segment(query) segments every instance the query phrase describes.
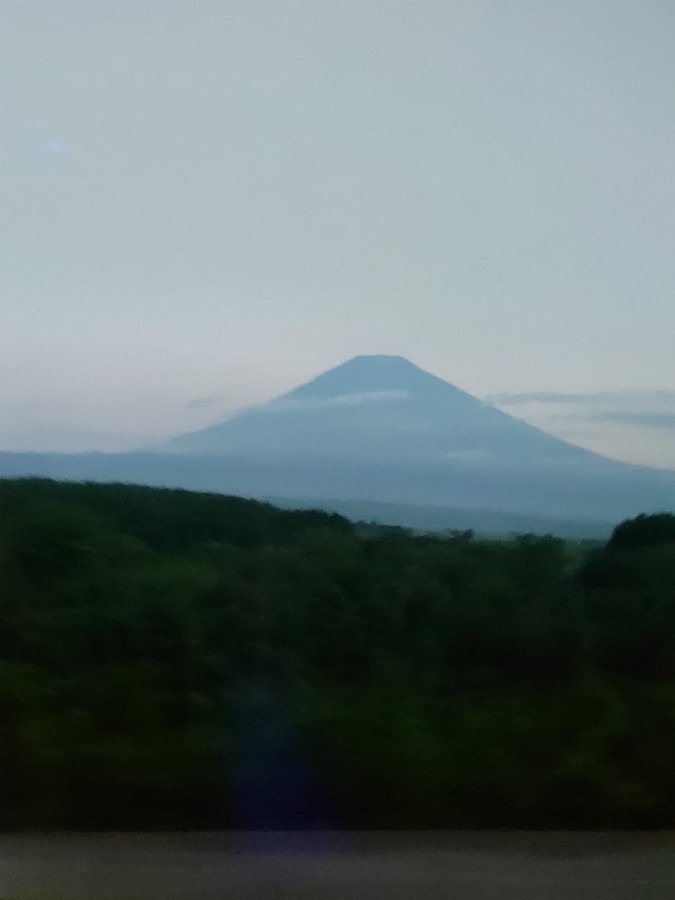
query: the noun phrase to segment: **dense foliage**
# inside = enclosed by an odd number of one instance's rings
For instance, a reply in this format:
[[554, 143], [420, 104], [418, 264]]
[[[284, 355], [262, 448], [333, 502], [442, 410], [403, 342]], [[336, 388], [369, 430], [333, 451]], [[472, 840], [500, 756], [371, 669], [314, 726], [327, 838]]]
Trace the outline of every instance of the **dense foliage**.
[[80, 484], [30, 479], [0, 481], [0, 828], [436, 827], [650, 827], [675, 825], [675, 516], [663, 515], [620, 524], [606, 547], [565, 543], [552, 537], [520, 536], [508, 541], [480, 540], [467, 532], [444, 537], [416, 535], [402, 529], [354, 526], [339, 516], [313, 511], [291, 512], [238, 498], [124, 485]]

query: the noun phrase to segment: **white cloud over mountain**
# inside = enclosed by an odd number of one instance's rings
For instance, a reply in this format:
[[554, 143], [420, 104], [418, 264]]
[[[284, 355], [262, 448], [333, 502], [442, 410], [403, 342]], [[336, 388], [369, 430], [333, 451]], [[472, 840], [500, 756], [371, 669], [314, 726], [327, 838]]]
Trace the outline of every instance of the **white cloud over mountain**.
[[312, 397], [308, 398], [292, 397], [283, 397], [257, 408], [256, 412], [283, 412], [291, 410], [315, 410], [355, 406], [377, 403], [406, 400], [411, 396], [410, 390], [389, 390], [363, 391], [353, 393], [336, 395], [329, 397]]

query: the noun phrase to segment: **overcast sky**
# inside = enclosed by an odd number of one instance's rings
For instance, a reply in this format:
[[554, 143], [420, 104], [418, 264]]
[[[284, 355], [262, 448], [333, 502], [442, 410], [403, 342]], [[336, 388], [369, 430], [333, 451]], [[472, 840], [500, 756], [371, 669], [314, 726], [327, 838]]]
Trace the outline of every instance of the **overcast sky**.
[[359, 353], [395, 353], [560, 435], [618, 458], [675, 467], [675, 2], [662, 2], [387, 0], [216, 0], [212, 2], [156, 0], [4, 0], [2, 8], [2, 197], [1, 446], [5, 449], [123, 449], [212, 422], [232, 410], [276, 395]]

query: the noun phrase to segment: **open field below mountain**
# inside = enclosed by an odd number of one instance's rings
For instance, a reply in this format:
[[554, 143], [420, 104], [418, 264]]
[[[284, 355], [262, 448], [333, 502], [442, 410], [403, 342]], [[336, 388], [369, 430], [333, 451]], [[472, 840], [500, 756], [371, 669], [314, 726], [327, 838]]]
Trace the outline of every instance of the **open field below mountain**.
[[593, 519], [570, 519], [520, 515], [491, 510], [470, 509], [458, 507], [429, 506], [344, 500], [265, 497], [266, 501], [285, 509], [320, 509], [344, 516], [355, 523], [405, 527], [422, 533], [429, 532], [446, 533], [470, 530], [482, 536], [506, 537], [521, 534], [554, 535], [558, 537], [575, 540], [607, 540], [614, 527], [612, 523]]

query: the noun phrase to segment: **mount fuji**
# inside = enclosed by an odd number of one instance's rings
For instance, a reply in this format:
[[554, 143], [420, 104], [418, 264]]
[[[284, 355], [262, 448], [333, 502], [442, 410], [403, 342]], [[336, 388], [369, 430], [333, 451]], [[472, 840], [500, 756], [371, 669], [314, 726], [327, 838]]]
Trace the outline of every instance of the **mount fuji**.
[[233, 417], [202, 430], [176, 437], [153, 448], [161, 452], [215, 456], [238, 454], [295, 458], [319, 455], [322, 459], [419, 464], [467, 463], [485, 468], [527, 464], [553, 468], [590, 464], [601, 457], [553, 437], [502, 412], [398, 356], [358, 356], [268, 403], [242, 411]]
[[355, 502], [457, 508], [522, 516], [612, 521], [641, 513], [675, 509], [675, 472], [620, 463], [568, 443], [510, 416], [398, 356], [359, 356], [266, 403], [250, 408], [202, 430], [177, 436], [141, 452], [117, 454], [0, 454], [0, 475], [47, 475], [51, 477], [139, 482], [260, 497], [288, 498], [327, 506]]

